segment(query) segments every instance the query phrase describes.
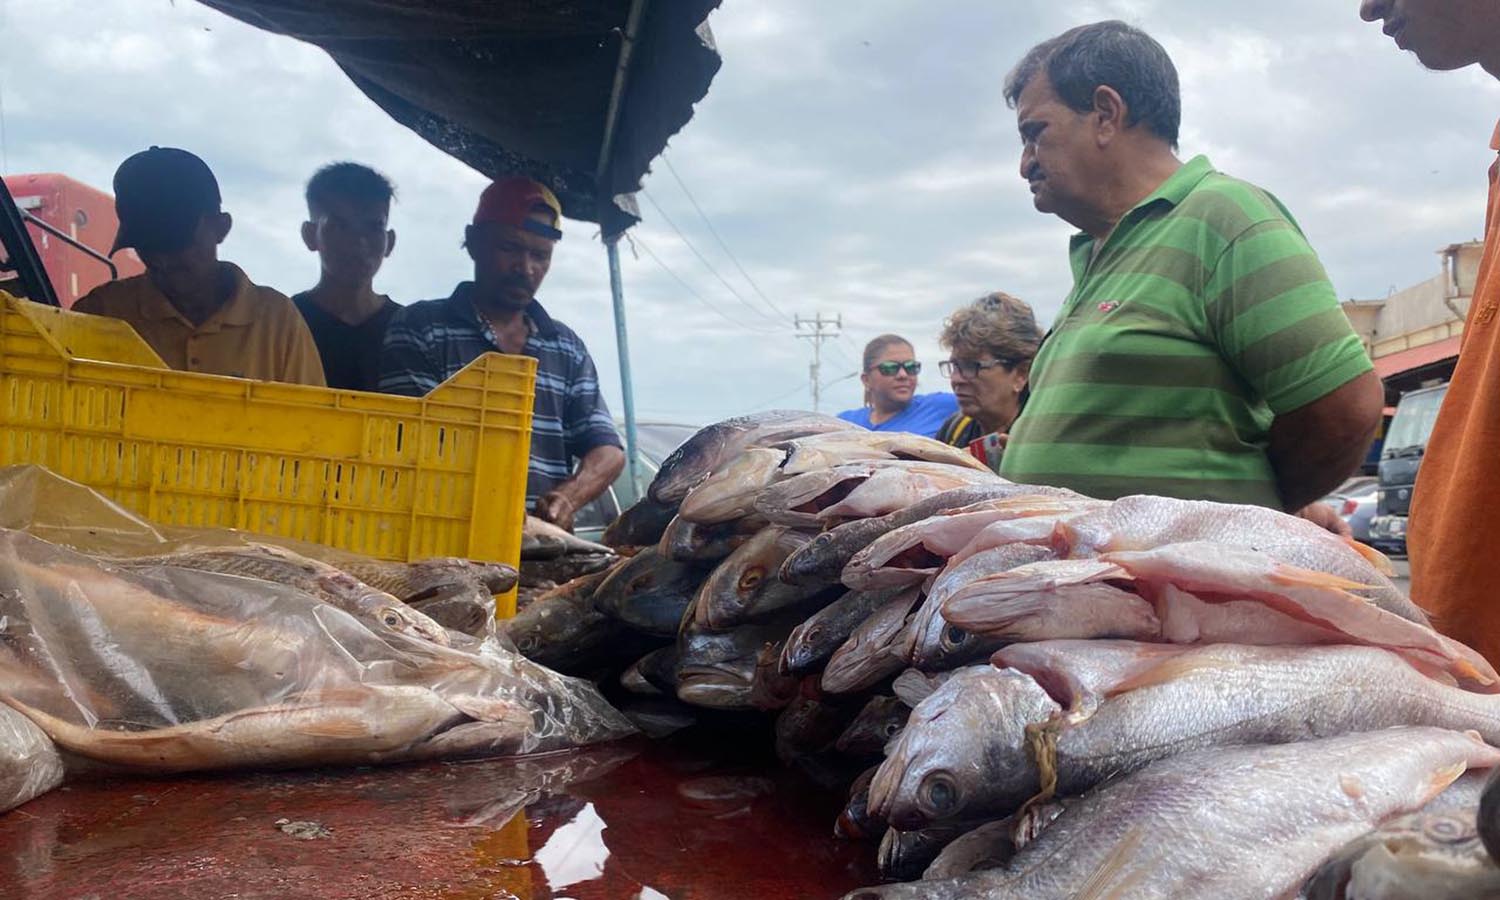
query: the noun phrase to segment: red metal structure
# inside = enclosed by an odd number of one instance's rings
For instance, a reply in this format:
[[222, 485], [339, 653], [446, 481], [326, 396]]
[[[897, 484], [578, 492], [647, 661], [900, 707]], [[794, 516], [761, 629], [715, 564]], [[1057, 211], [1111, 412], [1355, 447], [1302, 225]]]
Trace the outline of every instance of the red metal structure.
[[[118, 227], [113, 198], [108, 194], [62, 174], [43, 173], [6, 176], [5, 183], [23, 216], [28, 214], [102, 255], [108, 254]], [[73, 246], [32, 221], [27, 221], [27, 228], [61, 304], [65, 308], [98, 285], [111, 279], [111, 271], [104, 262]], [[145, 270], [133, 251], [124, 250], [113, 258], [120, 278], [139, 274]]]

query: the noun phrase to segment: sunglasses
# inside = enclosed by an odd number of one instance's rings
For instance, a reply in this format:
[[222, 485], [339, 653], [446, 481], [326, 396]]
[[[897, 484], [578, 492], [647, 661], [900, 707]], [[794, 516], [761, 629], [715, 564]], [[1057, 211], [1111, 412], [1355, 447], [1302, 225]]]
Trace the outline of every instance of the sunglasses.
[[876, 364], [872, 368], [884, 376], [893, 377], [903, 370], [909, 375], [916, 376], [921, 372], [922, 364], [914, 359], [903, 362], [887, 361]]
[[1017, 361], [1001, 359], [986, 361], [962, 361], [949, 359], [939, 362], [939, 371], [942, 376], [951, 378], [955, 371], [967, 379], [976, 378], [981, 371], [996, 367], [1003, 367], [1007, 369], [1012, 369], [1017, 365]]

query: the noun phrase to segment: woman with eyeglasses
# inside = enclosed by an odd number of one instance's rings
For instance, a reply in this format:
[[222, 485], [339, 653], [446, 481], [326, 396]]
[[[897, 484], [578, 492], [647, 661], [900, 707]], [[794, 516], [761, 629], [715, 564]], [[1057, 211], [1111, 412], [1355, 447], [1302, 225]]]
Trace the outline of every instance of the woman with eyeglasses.
[[840, 418], [871, 430], [908, 432], [933, 437], [945, 420], [957, 411], [958, 405], [952, 393], [915, 394], [922, 364], [915, 359], [913, 347], [909, 341], [895, 334], [884, 334], [871, 341], [865, 346], [861, 379], [864, 386], [864, 407], [839, 413]]
[[949, 379], [961, 410], [944, 422], [936, 438], [954, 446], [966, 447], [995, 469], [1009, 429], [1021, 411], [1031, 364], [1043, 338], [1029, 304], [1007, 294], [996, 291], [962, 308], [945, 321], [939, 343], [950, 352], [950, 358], [940, 363], [940, 372]]

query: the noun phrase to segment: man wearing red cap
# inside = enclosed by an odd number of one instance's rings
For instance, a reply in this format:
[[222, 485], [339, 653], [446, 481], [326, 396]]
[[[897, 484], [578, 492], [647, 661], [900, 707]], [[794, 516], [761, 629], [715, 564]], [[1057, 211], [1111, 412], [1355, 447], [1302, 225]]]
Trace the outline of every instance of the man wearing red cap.
[[474, 281], [460, 284], [449, 298], [418, 302], [399, 311], [388, 326], [381, 356], [380, 391], [422, 397], [485, 352], [531, 355], [538, 360], [527, 495], [533, 514], [570, 529], [576, 512], [607, 489], [624, 467], [625, 453], [600, 389], [596, 368], [582, 340], [568, 327], [551, 318], [534, 298], [549, 269], [554, 245], [560, 239], [561, 207], [551, 191], [533, 180], [517, 177], [495, 182], [483, 192], [472, 224], [465, 231], [465, 246], [474, 264]]

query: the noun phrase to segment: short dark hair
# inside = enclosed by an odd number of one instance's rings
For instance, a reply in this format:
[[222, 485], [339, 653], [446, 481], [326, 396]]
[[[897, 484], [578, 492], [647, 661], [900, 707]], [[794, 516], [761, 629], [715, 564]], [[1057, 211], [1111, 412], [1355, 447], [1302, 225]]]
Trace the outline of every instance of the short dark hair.
[[1149, 131], [1176, 148], [1181, 120], [1181, 98], [1178, 74], [1166, 50], [1145, 32], [1116, 19], [1077, 27], [1032, 48], [1005, 78], [1004, 94], [1009, 105], [1014, 109], [1023, 90], [1043, 70], [1060, 99], [1077, 112], [1093, 110], [1095, 90], [1107, 85], [1119, 93], [1127, 105], [1127, 126], [1143, 122]]
[[336, 162], [320, 168], [307, 183], [305, 195], [310, 214], [315, 214], [320, 205], [328, 199], [336, 197], [366, 203], [376, 203], [388, 206], [395, 197], [395, 188], [389, 179], [369, 167], [353, 162]]

